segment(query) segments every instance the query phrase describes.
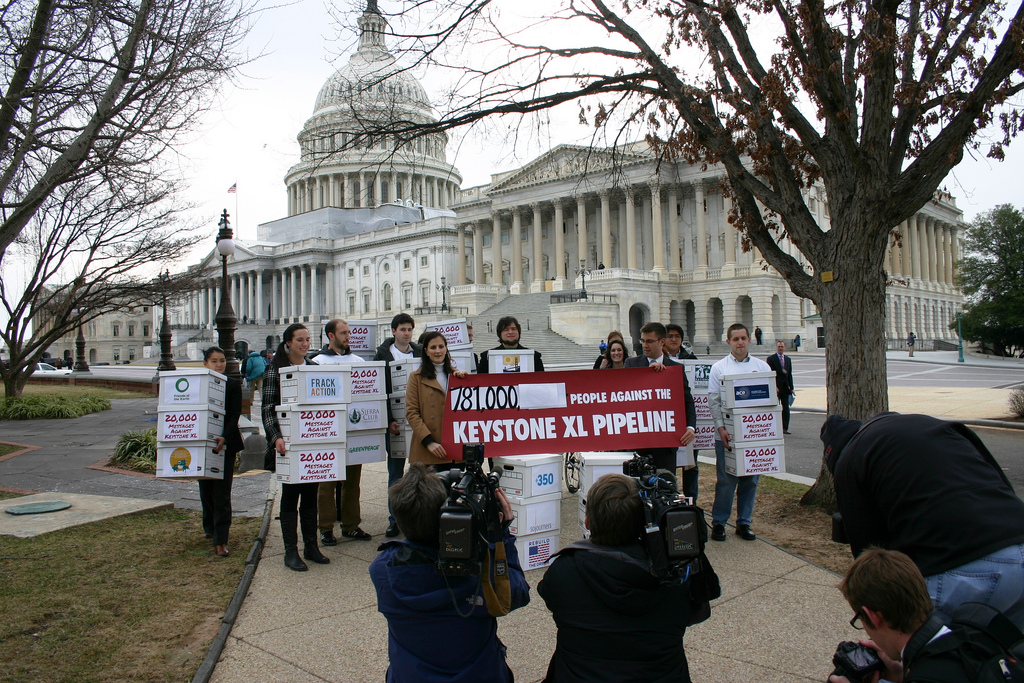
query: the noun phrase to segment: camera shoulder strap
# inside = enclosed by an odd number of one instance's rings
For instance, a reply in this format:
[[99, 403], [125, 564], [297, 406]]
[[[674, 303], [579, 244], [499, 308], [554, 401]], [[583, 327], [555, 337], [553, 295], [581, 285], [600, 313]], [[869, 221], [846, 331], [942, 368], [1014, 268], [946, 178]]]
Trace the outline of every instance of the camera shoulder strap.
[[[482, 590], [489, 614], [496, 617], [508, 614], [511, 610], [511, 593], [505, 544], [499, 533], [499, 538], [495, 545], [493, 562], [490, 548], [488, 549], [486, 560], [481, 569], [481, 584]], [[494, 569], [492, 579], [491, 572], [492, 565]]]

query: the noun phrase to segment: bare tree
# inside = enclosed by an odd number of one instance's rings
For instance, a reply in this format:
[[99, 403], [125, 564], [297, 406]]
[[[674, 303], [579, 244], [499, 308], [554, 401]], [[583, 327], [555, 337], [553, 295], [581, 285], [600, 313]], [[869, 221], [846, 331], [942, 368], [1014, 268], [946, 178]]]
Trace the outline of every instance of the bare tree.
[[221, 84], [232, 77], [242, 62], [241, 43], [248, 31], [254, 8], [245, 0], [141, 0], [132, 3], [92, 2], [84, 0], [12, 0], [0, 4], [0, 207], [0, 261], [21, 231], [41, 212], [54, 211], [60, 203], [59, 188], [96, 175], [125, 186], [146, 182], [156, 158], [194, 124]]
[[[863, 419], [888, 408], [885, 360], [885, 251], [894, 227], [920, 210], [968, 150], [988, 144], [988, 155], [997, 159], [1022, 124], [1022, 108], [1014, 100], [1024, 86], [1024, 3], [1013, 10], [990, 0], [825, 1], [821, 0], [563, 0], [546, 3], [532, 23], [507, 4], [481, 0], [435, 3], [407, 0], [389, 17], [407, 62], [452, 70], [452, 90], [435, 124], [389, 119], [380, 127], [400, 139], [471, 124], [492, 116], [519, 117], [564, 105], [575, 107], [581, 122], [616, 139], [639, 133], [666, 159], [721, 165], [734, 203], [730, 222], [788, 282], [793, 292], [816, 303], [828, 334], [827, 379], [829, 411]], [[807, 206], [807, 188], [823, 183], [830, 209], [831, 230], [821, 229]], [[832, 482], [825, 468], [806, 500], [833, 505]], [[784, 236], [799, 248], [810, 265], [809, 272], [779, 245]]]
[[180, 274], [167, 283], [157, 280], [157, 267], [175, 260], [204, 237], [182, 225], [173, 183], [153, 178], [147, 184], [125, 188], [108, 184], [95, 176], [62, 185], [10, 246], [0, 273], [0, 301], [7, 319], [0, 333], [0, 339], [9, 349], [8, 367], [0, 367], [7, 397], [18, 397], [36, 364], [51, 344], [94, 318], [129, 306], [159, 302], [161, 293], [168, 292], [173, 300], [175, 293], [194, 287], [194, 274]]

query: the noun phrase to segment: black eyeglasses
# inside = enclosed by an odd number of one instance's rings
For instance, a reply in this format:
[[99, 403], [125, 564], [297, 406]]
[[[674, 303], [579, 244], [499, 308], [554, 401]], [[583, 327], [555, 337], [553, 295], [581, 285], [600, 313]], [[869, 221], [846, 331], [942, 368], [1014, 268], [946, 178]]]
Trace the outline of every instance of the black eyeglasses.
[[859, 610], [855, 614], [853, 618], [848, 623], [855, 629], [860, 630], [864, 630], [864, 620], [863, 616]]

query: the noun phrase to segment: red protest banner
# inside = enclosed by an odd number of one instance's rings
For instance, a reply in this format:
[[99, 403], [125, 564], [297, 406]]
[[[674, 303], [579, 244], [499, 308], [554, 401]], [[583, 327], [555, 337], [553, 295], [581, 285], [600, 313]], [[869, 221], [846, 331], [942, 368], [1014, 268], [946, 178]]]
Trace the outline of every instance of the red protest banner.
[[442, 443], [449, 456], [459, 460], [465, 443], [483, 443], [486, 457], [576, 451], [603, 451], [677, 447], [686, 429], [682, 367], [676, 366], [657, 373], [650, 368], [471, 375], [461, 379], [450, 377], [442, 430]]

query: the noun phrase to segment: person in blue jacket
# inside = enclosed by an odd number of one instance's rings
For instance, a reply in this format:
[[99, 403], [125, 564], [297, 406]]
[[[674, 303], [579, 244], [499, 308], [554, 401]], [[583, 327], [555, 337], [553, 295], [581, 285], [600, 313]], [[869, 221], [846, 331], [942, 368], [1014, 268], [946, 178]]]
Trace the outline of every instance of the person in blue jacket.
[[[390, 665], [385, 679], [390, 683], [416, 681], [420, 683], [511, 683], [513, 676], [505, 661], [506, 648], [497, 636], [497, 620], [489, 612], [478, 577], [446, 576], [437, 573], [440, 510], [447, 499], [446, 485], [439, 476], [422, 464], [416, 462], [389, 490], [389, 499], [395, 518], [406, 539], [387, 542], [380, 546], [380, 553], [370, 566], [370, 573], [378, 598], [378, 609], [388, 620]], [[529, 604], [529, 588], [519, 562], [514, 537], [506, 530], [512, 516], [508, 500], [499, 488], [497, 495], [502, 511], [503, 533], [510, 583], [510, 610]]]

